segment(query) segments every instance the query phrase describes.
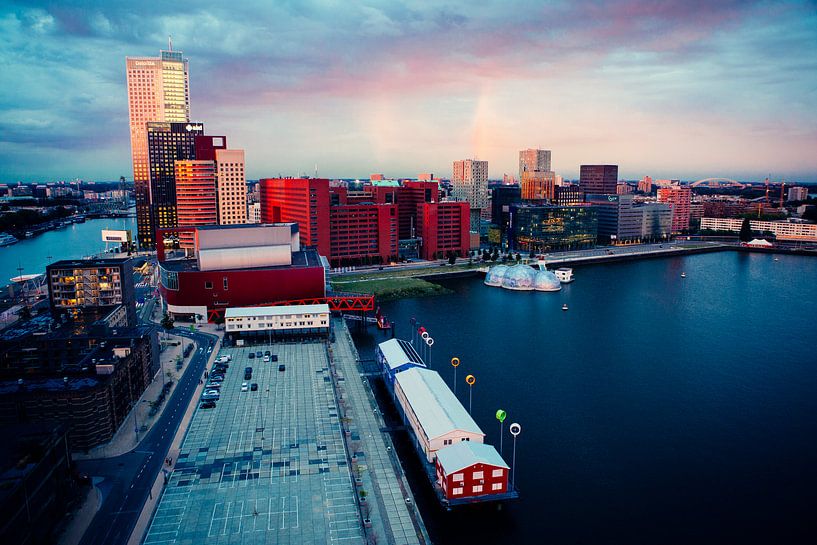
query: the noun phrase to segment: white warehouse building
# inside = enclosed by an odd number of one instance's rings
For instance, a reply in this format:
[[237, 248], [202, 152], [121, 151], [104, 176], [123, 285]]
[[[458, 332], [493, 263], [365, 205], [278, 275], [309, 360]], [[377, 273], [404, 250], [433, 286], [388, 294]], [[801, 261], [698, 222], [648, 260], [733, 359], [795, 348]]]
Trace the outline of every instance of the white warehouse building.
[[236, 335], [262, 335], [273, 334], [277, 336], [293, 334], [318, 334], [323, 335], [328, 334], [330, 326], [330, 312], [328, 304], [316, 304], [312, 305], [295, 305], [227, 308], [225, 312], [225, 333]]

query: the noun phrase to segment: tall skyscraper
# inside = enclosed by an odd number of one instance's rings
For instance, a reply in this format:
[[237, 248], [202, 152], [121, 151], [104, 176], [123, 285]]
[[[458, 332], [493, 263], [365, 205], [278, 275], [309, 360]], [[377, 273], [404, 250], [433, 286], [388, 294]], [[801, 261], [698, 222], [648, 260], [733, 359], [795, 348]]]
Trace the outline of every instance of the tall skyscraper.
[[519, 179], [522, 180], [524, 172], [536, 171], [541, 172], [551, 171], [551, 150], [527, 149], [519, 152]]
[[219, 225], [241, 224], [248, 223], [247, 212], [247, 188], [245, 174], [244, 150], [217, 149], [215, 153], [216, 158], [218, 206], [218, 221]]
[[160, 51], [160, 57], [126, 57], [126, 64], [130, 131], [137, 212], [138, 238], [142, 245], [151, 246], [155, 243], [154, 232], [155, 224], [151, 212], [152, 195], [150, 180], [147, 122], [174, 122], [185, 123], [189, 122], [189, 87], [188, 62], [179, 51]]
[[579, 187], [586, 194], [616, 194], [616, 190], [618, 175], [618, 165], [581, 165]]
[[487, 207], [488, 201], [487, 181], [488, 179], [488, 162], [469, 159], [456, 161], [453, 164], [452, 191], [452, 195], [455, 200], [468, 202], [471, 209], [482, 209]]
[[[156, 228], [172, 228], [178, 226], [176, 185], [176, 171], [175, 162], [196, 160], [196, 137], [204, 134], [204, 126], [199, 123], [163, 123], [151, 122], [147, 124], [148, 142], [148, 158], [150, 178], [149, 185], [150, 194], [148, 223], [145, 227], [144, 234], [146, 238], [139, 240], [144, 244], [143, 240], [149, 241], [148, 244], [155, 244], [154, 236]], [[140, 238], [143, 234], [142, 224], [138, 224]]]

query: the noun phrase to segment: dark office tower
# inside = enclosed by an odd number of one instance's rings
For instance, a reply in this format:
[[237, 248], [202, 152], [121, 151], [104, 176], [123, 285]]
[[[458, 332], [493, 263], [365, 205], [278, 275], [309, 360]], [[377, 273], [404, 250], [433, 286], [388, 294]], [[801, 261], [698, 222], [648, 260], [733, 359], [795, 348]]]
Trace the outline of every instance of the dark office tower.
[[586, 194], [616, 194], [616, 188], [618, 176], [618, 165], [581, 165], [580, 170], [580, 177], [579, 188]]
[[178, 123], [152, 122], [147, 124], [149, 175], [150, 179], [149, 212], [149, 224], [138, 223], [140, 245], [152, 247], [156, 244], [155, 235], [157, 228], [177, 228], [175, 161], [187, 161], [196, 159], [196, 137], [204, 134], [204, 126], [200, 123]]
[[491, 204], [492, 210], [491, 219], [492, 223], [498, 226], [503, 234], [507, 231], [508, 226], [510, 205], [521, 202], [521, 190], [519, 186], [499, 186], [492, 189], [492, 195]]

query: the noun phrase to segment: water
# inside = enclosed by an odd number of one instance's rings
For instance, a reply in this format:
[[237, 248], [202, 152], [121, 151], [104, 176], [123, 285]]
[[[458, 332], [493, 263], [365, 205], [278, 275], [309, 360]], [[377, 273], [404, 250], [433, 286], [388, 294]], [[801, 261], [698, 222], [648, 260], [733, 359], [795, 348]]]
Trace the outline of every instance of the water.
[[10, 278], [20, 275], [18, 268], [22, 267], [22, 274], [44, 273], [46, 265], [57, 260], [80, 258], [105, 251], [105, 244], [101, 238], [101, 229], [131, 230], [135, 237], [136, 229], [136, 218], [122, 218], [116, 219], [104, 218], [102, 219], [90, 219], [85, 222], [46, 232], [33, 238], [23, 239], [13, 245], [0, 248], [0, 286], [8, 284]]
[[[449, 358], [459, 356], [457, 394], [468, 408], [466, 374], [475, 374], [474, 417], [498, 449], [498, 424], [493, 415], [498, 408], [506, 409], [504, 455], [511, 460], [510, 422], [519, 422], [523, 428], [518, 440], [516, 482], [523, 499], [499, 512], [492, 508], [442, 512], [428, 493], [430, 486], [415, 477], [413, 487], [434, 543], [641, 543], [816, 542], [817, 470], [817, 335], [814, 318], [817, 307], [817, 258], [752, 254], [720, 253], [575, 268], [576, 281], [557, 293], [512, 292], [483, 286], [481, 277], [444, 281], [454, 294], [382, 304], [384, 314], [397, 323], [397, 336], [410, 338], [409, 318], [415, 315], [434, 337], [433, 365], [450, 384], [454, 377]], [[364, 357], [382, 337], [379, 332], [357, 337]], [[406, 467], [413, 477], [416, 463], [410, 461]]]

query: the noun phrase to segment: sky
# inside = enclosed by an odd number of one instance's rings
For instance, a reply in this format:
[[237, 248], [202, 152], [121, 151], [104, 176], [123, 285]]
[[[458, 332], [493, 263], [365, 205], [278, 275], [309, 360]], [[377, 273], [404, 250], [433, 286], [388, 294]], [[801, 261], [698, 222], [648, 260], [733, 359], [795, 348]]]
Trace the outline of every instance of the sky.
[[321, 177], [365, 177], [378, 171], [392, 177], [411, 177], [423, 171], [450, 178], [454, 159], [488, 159], [490, 179], [518, 173], [518, 150], [533, 147], [552, 150], [553, 170], [569, 179], [578, 177], [579, 164], [613, 163], [623, 179], [724, 177], [743, 180], [817, 181], [817, 1], [790, 2], [633, 0], [585, 2], [503, 1], [303, 1], [289, 0], [165, 2], [157, 0], [44, 2], [5, 1], [0, 8], [0, 182], [132, 178], [125, 71], [125, 56], [157, 56], [172, 34], [174, 47], [190, 60], [191, 120], [203, 122], [208, 134], [227, 135], [230, 148], [245, 148], [248, 178], [319, 173]]

